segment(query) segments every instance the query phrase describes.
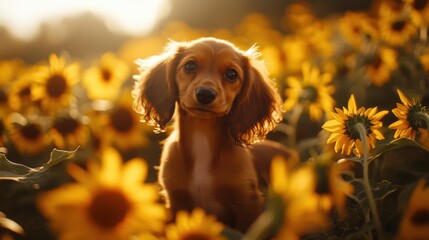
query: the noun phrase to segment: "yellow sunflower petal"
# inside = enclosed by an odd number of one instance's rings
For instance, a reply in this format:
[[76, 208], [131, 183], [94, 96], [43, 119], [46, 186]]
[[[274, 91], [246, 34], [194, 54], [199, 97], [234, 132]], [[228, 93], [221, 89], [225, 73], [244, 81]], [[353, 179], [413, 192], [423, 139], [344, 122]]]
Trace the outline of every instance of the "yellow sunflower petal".
[[330, 144], [334, 142], [338, 139], [343, 135], [343, 133], [333, 132], [328, 138], [326, 142], [328, 144]]
[[402, 103], [404, 103], [405, 106], [411, 106], [412, 104], [407, 97], [403, 94], [401, 90], [397, 89], [397, 92], [399, 96]]
[[108, 148], [104, 150], [101, 159], [102, 166], [101, 164], [100, 181], [101, 181], [107, 184], [117, 184], [120, 179], [120, 174], [122, 159], [120, 155], [117, 151], [112, 148]]
[[409, 127], [409, 122], [407, 121], [399, 120], [389, 125], [388, 128], [393, 129], [405, 129]]
[[389, 113], [390, 112], [386, 110], [382, 110], [384, 111], [381, 111], [374, 115], [373, 120], [379, 121], [379, 120]]
[[327, 123], [326, 121], [322, 127], [324, 129], [331, 132], [339, 132], [343, 130], [344, 124], [341, 123], [336, 120], [328, 120]]
[[354, 95], [353, 93], [349, 99], [348, 104], [348, 110], [351, 114], [355, 114], [356, 112], [356, 107], [357, 109]]
[[334, 150], [336, 151], [334, 152], [338, 152], [340, 148], [341, 148], [349, 141], [349, 137], [346, 135], [341, 135], [343, 136], [339, 137], [335, 144]]
[[271, 182], [270, 180], [273, 190], [277, 193], [281, 193], [286, 192], [286, 191], [288, 184], [288, 174], [286, 161], [282, 158], [281, 157], [277, 157], [272, 160], [271, 167]]
[[379, 140], [383, 140], [384, 138], [383, 134], [378, 130], [373, 130], [373, 134], [374, 134], [376, 139]]
[[148, 170], [146, 162], [142, 159], [138, 158], [135, 158], [128, 161], [124, 164], [122, 175], [123, 182], [125, 186], [129, 185], [140, 184], [146, 180], [147, 174], [147, 170]]

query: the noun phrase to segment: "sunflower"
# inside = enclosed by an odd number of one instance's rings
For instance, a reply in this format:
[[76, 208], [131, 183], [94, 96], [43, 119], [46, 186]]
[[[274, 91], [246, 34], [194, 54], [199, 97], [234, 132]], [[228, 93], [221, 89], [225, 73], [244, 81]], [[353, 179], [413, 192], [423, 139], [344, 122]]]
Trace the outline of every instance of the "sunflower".
[[15, 78], [23, 68], [24, 67], [24, 63], [19, 59], [12, 59], [8, 60], [0, 60], [0, 83], [5, 83], [9, 82]]
[[295, 32], [299, 31], [308, 26], [316, 21], [316, 18], [313, 13], [308, 4], [300, 3], [291, 3], [286, 9], [284, 14], [282, 18], [282, 25], [287, 29], [289, 29]]
[[316, 188], [316, 175], [314, 169], [309, 165], [305, 166], [293, 171], [291, 167], [287, 165], [286, 161], [280, 157], [273, 159], [271, 167], [271, 184], [274, 195], [280, 196], [283, 204], [283, 223], [274, 239], [300, 239], [299, 236], [317, 231], [326, 229], [329, 226], [328, 211], [332, 206], [332, 202], [327, 198], [323, 198], [315, 192]]
[[308, 59], [311, 54], [309, 50], [306, 42], [302, 38], [295, 36], [286, 36], [283, 40], [281, 47], [281, 54], [283, 65], [282, 67], [284, 68], [286, 72], [295, 72], [299, 71], [302, 66], [302, 63], [307, 59]]
[[0, 115], [4, 115], [8, 113], [10, 110], [11, 102], [10, 104], [10, 99], [9, 86], [13, 81], [16, 77], [23, 67], [23, 65], [22, 61], [18, 60], [4, 60], [0, 61]]
[[38, 66], [34, 66], [27, 69], [21, 74], [18, 76], [17, 80], [10, 84], [10, 102], [11, 108], [15, 111], [19, 111], [21, 112], [26, 109], [27, 109], [35, 104], [32, 98], [32, 91], [34, 83], [35, 78], [35, 74], [42, 68]]
[[367, 73], [372, 82], [376, 86], [381, 86], [388, 82], [392, 73], [397, 67], [397, 56], [396, 52], [392, 49], [388, 48], [380, 48], [377, 52], [372, 58], [367, 66]]
[[427, 186], [426, 181], [422, 178], [417, 184], [412, 194], [404, 213], [401, 221], [399, 230], [396, 239], [400, 240], [419, 239], [426, 239], [429, 235], [429, 205], [427, 204], [429, 200], [429, 189]]
[[50, 132], [54, 142], [55, 146], [60, 149], [70, 148], [74, 149], [79, 146], [85, 145], [89, 139], [89, 133], [88, 129], [85, 125], [80, 118], [68, 114], [68, 115], [57, 117], [54, 120]]
[[428, 51], [424, 51], [426, 52], [424, 53], [419, 57], [419, 61], [423, 69], [426, 73], [429, 73], [429, 53]]
[[405, 4], [404, 3], [410, 0], [402, 0], [404, 1], [398, 0], [395, 0], [391, 1], [381, 1], [377, 4], [379, 4], [378, 9], [378, 15], [380, 18], [391, 19], [397, 17], [397, 16], [406, 14], [405, 10], [407, 10], [404, 8]]
[[315, 182], [315, 191], [319, 196], [321, 202], [327, 202], [334, 206], [341, 217], [344, 218], [346, 214], [345, 204], [346, 202], [346, 196], [353, 193], [354, 189], [351, 184], [343, 180], [341, 176], [341, 172], [345, 170], [348, 165], [340, 162], [336, 163], [332, 163], [325, 161], [318, 160], [313, 166], [317, 180]]
[[10, 100], [9, 95], [6, 89], [6, 86], [2, 86], [0, 82], [0, 115], [5, 116], [3, 115], [7, 115], [10, 111]]
[[406, 43], [415, 36], [417, 32], [417, 28], [413, 23], [410, 18], [404, 17], [401, 15], [397, 15], [399, 16], [388, 18], [390, 17], [380, 18], [379, 21], [380, 35], [382, 40], [391, 45], [400, 46]]
[[46, 128], [40, 120], [36, 119], [28, 119], [21, 115], [17, 113], [12, 113], [8, 118], [6, 123], [6, 127], [10, 140], [20, 152], [27, 154], [34, 155], [40, 153], [44, 150], [49, 146], [51, 142], [51, 138], [46, 132]]
[[425, 129], [428, 127], [423, 119], [418, 116], [418, 114], [426, 115], [426, 111], [425, 107], [420, 104], [421, 103], [413, 98], [411, 102], [398, 88], [397, 92], [402, 103], [397, 103], [397, 108], [391, 110], [398, 119], [398, 120], [390, 125], [389, 126], [390, 129], [395, 129], [394, 138], [408, 138], [415, 139], [417, 135], [421, 135], [421, 129]]
[[347, 42], [352, 46], [356, 48], [361, 47], [363, 43], [370, 41], [374, 41], [378, 39], [378, 31], [375, 24], [373, 19], [370, 18], [367, 14], [358, 12], [348, 12], [343, 15], [339, 22], [339, 29], [340, 33]]
[[83, 75], [83, 79], [82, 83], [84, 87], [87, 91], [88, 97], [93, 100], [98, 99], [112, 100], [116, 98], [123, 83], [129, 75], [129, 68], [127, 64], [121, 60], [116, 57], [113, 53], [107, 52], [101, 56], [101, 58], [98, 63], [94, 66], [86, 70]]
[[267, 69], [269, 73], [273, 76], [281, 76], [283, 69], [283, 64], [282, 59], [283, 61], [282, 53], [277, 46], [265, 46], [265, 47], [261, 49], [261, 55], [263, 56], [263, 60], [266, 64]]
[[323, 59], [328, 59], [332, 57], [334, 53], [334, 45], [332, 44], [333, 28], [334, 28], [332, 23], [328, 21], [323, 21], [321, 20], [307, 26], [300, 31], [298, 36], [305, 41], [306, 47], [308, 51], [313, 57], [316, 56], [320, 57]]
[[168, 240], [197, 240], [195, 239], [204, 240], [227, 240], [221, 235], [224, 225], [216, 221], [215, 217], [207, 215], [205, 213], [202, 209], [196, 208], [190, 213], [183, 211], [178, 212], [176, 218], [175, 224], [167, 226], [166, 231], [166, 236]]
[[1, 148], [4, 147], [7, 140], [6, 139], [6, 129], [4, 121], [4, 119], [0, 119], [0, 147], [0, 152], [2, 152], [1, 150], [2, 150]]
[[[94, 121], [93, 128], [95, 134], [99, 136], [107, 143], [112, 143], [119, 148], [125, 151], [141, 147], [147, 144], [148, 140], [146, 136], [147, 131], [151, 131], [149, 126], [141, 123], [139, 115], [134, 111], [133, 107], [131, 94], [124, 94], [112, 108], [104, 112]], [[128, 93], [128, 91], [123, 91]]]
[[423, 24], [427, 24], [429, 19], [429, 1], [427, 0], [404, 0], [410, 7], [410, 16], [412, 20], [415, 24], [419, 26]]
[[104, 150], [101, 158], [101, 162], [89, 161], [87, 171], [73, 164], [69, 165], [68, 172], [78, 182], [68, 184], [40, 195], [37, 200], [37, 205], [42, 214], [50, 221], [52, 227], [59, 235], [61, 239], [89, 239], [121, 240], [129, 239], [133, 234], [161, 232], [166, 216], [166, 210], [161, 204], [157, 203], [158, 197], [156, 186], [151, 184], [144, 184], [147, 172], [147, 164], [140, 158], [131, 159], [122, 165], [120, 154], [115, 150], [110, 148]]
[[383, 118], [389, 111], [384, 110], [377, 113], [377, 107], [365, 109], [364, 107], [357, 109], [354, 95], [352, 94], [348, 102], [348, 108], [343, 107], [343, 110], [335, 107], [335, 112], [331, 112], [332, 120], [329, 120], [321, 127], [331, 133], [327, 141], [328, 144], [335, 143], [334, 151], [337, 152], [341, 149], [341, 153], [350, 154], [353, 148], [355, 154], [359, 156], [364, 153], [359, 132], [356, 128], [357, 123], [362, 123], [366, 130], [366, 147], [368, 151], [375, 147], [375, 141], [384, 139], [384, 135], [379, 131], [382, 126], [381, 118]]
[[49, 64], [44, 66], [34, 75], [35, 83], [34, 89], [32, 93], [34, 100], [41, 100], [42, 107], [49, 112], [54, 112], [68, 107], [74, 97], [72, 91], [73, 86], [79, 81], [79, 65], [76, 63], [66, 65], [65, 59], [54, 54], [51, 54], [49, 58]]
[[334, 101], [331, 95], [335, 90], [334, 86], [331, 85], [332, 76], [328, 73], [321, 74], [318, 68], [313, 67], [307, 62], [302, 65], [302, 79], [295, 77], [290, 77], [286, 80], [290, 88], [285, 89], [285, 94], [287, 98], [283, 106], [286, 111], [293, 109], [297, 104], [301, 104], [309, 112], [311, 119], [318, 121], [322, 118], [322, 114], [331, 111], [334, 105]]

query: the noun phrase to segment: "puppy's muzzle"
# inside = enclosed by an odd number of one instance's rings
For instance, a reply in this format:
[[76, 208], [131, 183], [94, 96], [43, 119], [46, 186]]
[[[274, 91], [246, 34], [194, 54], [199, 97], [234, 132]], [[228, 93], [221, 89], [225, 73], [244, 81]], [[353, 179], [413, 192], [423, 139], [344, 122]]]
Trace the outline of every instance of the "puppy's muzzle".
[[212, 88], [204, 87], [198, 87], [195, 91], [195, 96], [199, 103], [206, 105], [211, 103], [215, 100], [217, 96], [217, 92]]

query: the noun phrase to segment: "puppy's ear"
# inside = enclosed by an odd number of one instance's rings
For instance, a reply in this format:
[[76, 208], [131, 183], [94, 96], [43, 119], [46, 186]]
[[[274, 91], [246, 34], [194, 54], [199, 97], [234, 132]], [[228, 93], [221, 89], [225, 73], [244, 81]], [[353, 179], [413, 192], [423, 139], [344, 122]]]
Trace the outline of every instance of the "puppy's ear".
[[264, 139], [269, 131], [271, 131], [282, 118], [281, 109], [281, 99], [268, 76], [267, 70], [262, 62], [256, 59], [257, 53], [252, 49], [245, 53], [245, 75], [242, 88], [239, 94], [236, 98], [232, 109], [228, 116], [228, 122], [229, 130], [238, 145], [247, 146], [257, 141]]
[[136, 62], [139, 66], [140, 75], [133, 76], [136, 79], [132, 93], [134, 100], [134, 109], [142, 115], [142, 119], [149, 124], [156, 126], [155, 131], [162, 131], [173, 115], [178, 94], [175, 79], [177, 60], [180, 50], [179, 43], [172, 42], [167, 47], [163, 54], [142, 60], [137, 60]]

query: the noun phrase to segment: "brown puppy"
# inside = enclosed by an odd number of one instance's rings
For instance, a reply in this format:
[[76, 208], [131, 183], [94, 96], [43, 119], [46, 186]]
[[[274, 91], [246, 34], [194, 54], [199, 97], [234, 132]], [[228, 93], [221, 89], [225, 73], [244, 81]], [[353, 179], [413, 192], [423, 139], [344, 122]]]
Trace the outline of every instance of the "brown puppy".
[[[256, 157], [256, 166], [269, 166], [269, 161], [274, 153], [281, 153], [293, 159], [298, 156], [291, 151], [279, 150], [279, 146], [273, 146], [269, 143], [257, 143], [254, 148], [247, 148], [255, 142], [264, 139], [266, 135], [281, 119], [280, 105], [281, 99], [269, 81], [265, 68], [256, 58], [258, 55], [254, 48], [247, 51], [241, 51], [229, 42], [212, 38], [203, 38], [190, 42], [171, 42], [163, 54], [139, 61], [141, 74], [137, 78], [133, 93], [136, 111], [142, 114], [144, 121], [154, 125], [161, 131], [173, 116], [177, 103], [177, 110], [174, 130], [166, 141], [162, 152], [159, 175], [159, 182], [163, 188], [167, 206], [174, 216], [178, 210], [190, 210], [196, 207], [203, 208], [206, 212], [216, 215], [220, 221], [236, 229], [245, 232], [262, 211], [264, 198], [258, 188], [258, 178], [251, 158]], [[273, 153], [265, 154], [270, 149], [274, 149]]]

